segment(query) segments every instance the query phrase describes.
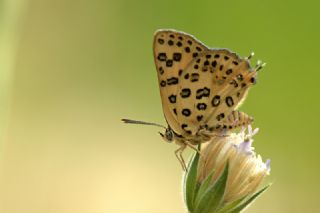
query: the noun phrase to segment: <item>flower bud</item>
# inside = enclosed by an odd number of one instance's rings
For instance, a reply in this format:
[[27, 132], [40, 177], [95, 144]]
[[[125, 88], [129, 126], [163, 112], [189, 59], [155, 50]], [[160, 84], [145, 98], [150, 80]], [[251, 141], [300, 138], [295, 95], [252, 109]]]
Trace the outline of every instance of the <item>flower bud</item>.
[[[189, 198], [189, 202], [188, 207], [190, 212], [194, 213], [199, 212], [219, 212], [223, 209], [227, 209], [231, 206], [236, 209], [234, 203], [238, 204], [239, 210], [242, 201], [243, 208], [267, 188], [265, 188], [254, 195], [263, 180], [270, 172], [270, 160], [263, 162], [260, 155], [256, 154], [252, 145], [253, 141], [252, 137], [258, 132], [258, 129], [253, 130], [249, 125], [247, 134], [244, 129], [239, 133], [233, 133], [227, 136], [217, 136], [212, 138], [201, 150], [201, 156], [198, 156], [198, 162], [195, 162], [195, 157], [192, 163], [196, 169], [193, 169], [196, 173], [195, 181], [196, 185], [193, 195], [193, 199]], [[212, 209], [210, 205], [216, 205]], [[190, 199], [194, 202], [190, 203]], [[218, 193], [214, 192], [220, 190]], [[216, 186], [220, 184], [222, 186]]]
[[270, 170], [270, 159], [265, 163], [263, 163], [260, 155], [256, 155], [252, 146], [253, 141], [252, 136], [259, 132], [256, 128], [253, 132], [250, 125], [248, 128], [248, 134], [245, 134], [244, 130], [239, 133], [234, 133], [229, 136], [223, 137], [214, 137], [202, 150], [202, 155], [200, 158], [198, 169], [198, 182], [202, 182], [212, 171], [215, 171], [211, 181], [209, 182], [214, 183], [219, 178], [225, 166], [227, 161], [229, 161], [229, 171], [224, 198], [224, 202], [230, 202], [255, 192], [265, 176], [269, 174]]

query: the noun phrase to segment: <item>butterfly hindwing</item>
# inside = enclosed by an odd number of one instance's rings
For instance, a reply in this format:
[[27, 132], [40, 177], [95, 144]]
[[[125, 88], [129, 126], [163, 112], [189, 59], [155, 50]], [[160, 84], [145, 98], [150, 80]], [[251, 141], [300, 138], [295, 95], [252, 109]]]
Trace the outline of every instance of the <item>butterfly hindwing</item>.
[[[210, 49], [205, 51], [191, 62], [183, 72], [178, 86], [177, 112], [177, 116], [180, 126], [184, 127], [185, 133], [190, 135], [194, 135], [204, 126], [209, 129], [213, 129], [224, 122], [228, 115], [236, 109], [244, 98], [249, 88], [254, 82], [256, 71], [251, 68], [248, 60], [242, 59], [235, 54], [225, 49]], [[191, 92], [189, 97], [184, 96], [186, 90]]]
[[154, 59], [157, 71], [161, 97], [164, 114], [169, 125], [175, 132], [179, 134], [183, 132], [177, 118], [177, 105], [178, 93], [177, 95], [178, 86], [181, 82], [181, 76], [186, 68], [192, 61], [195, 58], [203, 52], [208, 50], [207, 47], [190, 35], [180, 32], [172, 30], [160, 30], [155, 33], [153, 47], [154, 55]]

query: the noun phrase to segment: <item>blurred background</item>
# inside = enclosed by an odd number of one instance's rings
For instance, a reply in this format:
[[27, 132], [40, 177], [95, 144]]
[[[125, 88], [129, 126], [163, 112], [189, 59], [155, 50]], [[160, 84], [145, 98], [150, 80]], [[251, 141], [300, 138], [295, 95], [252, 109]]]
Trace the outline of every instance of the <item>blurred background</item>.
[[[154, 30], [161, 28], [172, 28], [191, 33], [210, 47], [226, 47], [246, 57], [253, 50], [256, 54], [254, 61], [261, 59], [269, 64], [259, 74], [258, 84], [253, 88], [241, 109], [255, 117], [254, 127], [260, 127], [260, 132], [255, 138], [256, 151], [265, 158], [272, 158], [271, 176], [265, 181], [275, 183], [247, 212], [317, 212], [320, 186], [319, 155], [320, 145], [317, 133], [320, 103], [319, 98], [319, 51], [320, 45], [319, 2], [314, 0], [296, 1], [256, 1], [252, 0], [238, 1], [202, 1], [164, 0], [160, 1], [90, 0], [1, 0], [0, 7], [0, 213], [80, 213], [131, 212], [136, 213], [185, 212], [182, 199], [181, 184], [182, 171], [173, 153], [177, 146], [162, 141], [156, 127], [125, 125], [120, 122], [120, 118], [132, 118], [165, 124], [162, 111], [155, 68], [152, 53], [152, 42]], [[187, 150], [185, 158], [192, 153]]]

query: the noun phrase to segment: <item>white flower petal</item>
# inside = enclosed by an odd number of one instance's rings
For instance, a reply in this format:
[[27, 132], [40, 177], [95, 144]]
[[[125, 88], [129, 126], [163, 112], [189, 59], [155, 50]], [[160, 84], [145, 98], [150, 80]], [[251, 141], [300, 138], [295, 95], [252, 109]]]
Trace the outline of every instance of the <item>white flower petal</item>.
[[252, 145], [253, 141], [252, 137], [260, 130], [257, 128], [253, 130], [251, 126], [248, 126], [248, 134], [245, 134], [245, 129], [244, 127], [240, 133], [233, 133], [225, 137], [214, 137], [202, 150], [203, 155], [200, 159], [199, 166], [199, 174], [198, 181], [201, 182], [214, 170], [215, 172], [212, 181], [213, 184], [220, 175], [227, 161], [228, 161], [230, 165], [225, 198], [224, 202], [230, 202], [254, 192], [262, 181], [265, 176], [269, 174], [270, 170], [270, 159], [263, 163], [261, 156], [256, 154]]

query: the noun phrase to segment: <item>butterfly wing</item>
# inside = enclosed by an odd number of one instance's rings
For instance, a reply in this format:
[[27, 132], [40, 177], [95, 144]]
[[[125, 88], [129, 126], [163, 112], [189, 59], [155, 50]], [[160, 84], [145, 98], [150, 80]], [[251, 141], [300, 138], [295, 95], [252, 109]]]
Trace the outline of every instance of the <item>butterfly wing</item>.
[[[178, 86], [177, 111], [177, 117], [180, 125], [191, 138], [194, 135], [204, 126], [209, 129], [212, 129], [223, 123], [226, 118], [232, 111], [236, 110], [244, 99], [250, 86], [255, 82], [256, 71], [251, 68], [248, 60], [242, 59], [235, 54], [226, 49], [210, 49], [205, 51], [191, 62], [183, 72], [179, 80], [181, 81]], [[190, 92], [190, 95], [185, 95]]]
[[155, 33], [153, 45], [154, 59], [157, 71], [163, 110], [167, 123], [175, 132], [179, 134], [183, 132], [180, 127], [177, 116], [177, 94], [178, 86], [180, 83], [180, 77], [182, 73], [191, 62], [195, 58], [203, 52], [208, 50], [207, 47], [190, 35], [180, 32], [172, 30], [160, 30]]

